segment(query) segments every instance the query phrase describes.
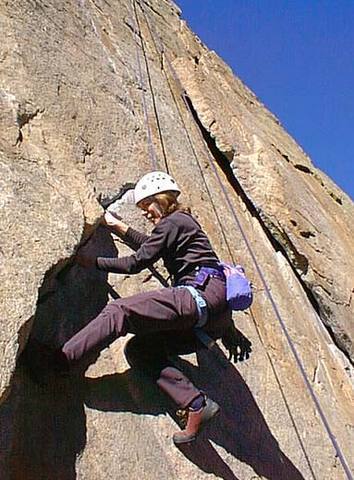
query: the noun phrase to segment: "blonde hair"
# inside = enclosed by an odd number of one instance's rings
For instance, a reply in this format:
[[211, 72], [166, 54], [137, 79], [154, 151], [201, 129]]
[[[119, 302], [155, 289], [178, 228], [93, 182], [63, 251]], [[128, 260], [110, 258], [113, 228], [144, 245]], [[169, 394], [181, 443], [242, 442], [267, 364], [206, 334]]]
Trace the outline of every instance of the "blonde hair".
[[191, 209], [187, 206], [180, 203], [177, 198], [176, 192], [170, 191], [165, 191], [167, 192], [157, 193], [153, 197], [157, 202], [161, 210], [162, 216], [163, 217], [167, 216], [175, 211], [182, 211], [187, 213], [191, 213]]

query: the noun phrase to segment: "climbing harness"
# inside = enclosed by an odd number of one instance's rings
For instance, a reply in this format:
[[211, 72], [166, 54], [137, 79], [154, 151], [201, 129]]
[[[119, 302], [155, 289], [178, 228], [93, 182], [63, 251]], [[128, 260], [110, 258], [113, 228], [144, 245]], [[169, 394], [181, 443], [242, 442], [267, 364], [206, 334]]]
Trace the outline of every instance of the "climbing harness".
[[179, 289], [183, 288], [188, 290], [191, 294], [196, 304], [198, 315], [198, 319], [194, 327], [195, 328], [200, 328], [204, 327], [207, 322], [208, 318], [208, 313], [207, 304], [205, 300], [198, 290], [194, 287], [190, 285], [178, 285], [180, 286], [175, 287]]
[[[285, 323], [276, 304], [244, 230], [233, 206], [225, 187], [215, 166], [210, 153], [206, 146], [200, 129], [198, 127], [198, 132], [201, 138], [202, 144], [205, 150], [208, 162], [217, 180], [233, 218], [242, 236], [246, 246], [274, 312], [289, 346], [307, 389], [319, 415], [336, 453], [341, 463], [348, 480], [354, 480], [344, 455], [330, 427], [325, 415], [309, 381], [303, 364], [289, 334]], [[185, 105], [192, 118], [194, 119], [193, 113], [189, 104], [187, 95], [183, 87], [173, 66], [165, 54], [164, 47], [158, 48], [143, 6], [140, 2], [132, 0], [132, 5], [134, 9], [136, 17], [136, 22], [138, 23], [135, 4], [138, 3], [143, 13], [157, 52], [166, 60], [172, 75], [179, 89]], [[312, 476], [316, 478], [297, 428], [295, 428], [302, 449], [309, 466]], [[174, 99], [176, 104], [176, 108], [182, 118], [175, 96], [166, 75], [167, 81], [170, 87], [171, 95]], [[212, 344], [212, 339], [203, 337], [205, 344]], [[143, 51], [145, 52], [141, 35], [141, 30], [139, 29], [140, 38]], [[183, 121], [190, 144], [192, 143], [184, 122]], [[148, 116], [145, 114], [145, 121], [148, 122]], [[162, 45], [161, 39], [156, 35], [161, 45]], [[295, 425], [292, 415], [290, 415], [292, 422]], [[291, 413], [287, 403], [286, 401], [288, 412]], [[155, 113], [158, 119], [157, 109], [155, 109]], [[271, 363], [274, 373], [275, 371], [272, 361]], [[152, 86], [150, 81], [151, 91], [153, 96]], [[138, 72], [142, 75], [140, 67]], [[167, 166], [167, 160], [165, 155], [165, 162]], [[147, 59], [145, 54], [145, 60], [147, 64]], [[159, 130], [161, 139], [161, 130]], [[278, 382], [277, 374], [276, 378]], [[201, 172], [204, 179], [202, 171]]]
[[226, 298], [229, 308], [236, 311], [245, 310], [249, 308], [252, 302], [253, 298], [251, 283], [245, 275], [243, 267], [240, 265], [230, 265], [223, 262], [218, 264], [217, 268], [204, 266], [198, 267], [194, 270], [195, 276], [193, 280], [193, 286], [201, 288], [205, 286], [209, 277], [216, 277], [226, 281]]

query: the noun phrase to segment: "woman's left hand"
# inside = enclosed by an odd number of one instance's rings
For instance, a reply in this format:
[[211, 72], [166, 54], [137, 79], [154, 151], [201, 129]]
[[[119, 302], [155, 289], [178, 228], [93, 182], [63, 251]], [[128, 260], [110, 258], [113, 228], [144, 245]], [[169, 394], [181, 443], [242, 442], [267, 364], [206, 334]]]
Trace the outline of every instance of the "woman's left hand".
[[120, 234], [124, 234], [126, 233], [128, 229], [128, 225], [125, 224], [121, 219], [117, 217], [107, 210], [106, 210], [104, 214], [104, 216], [102, 222], [105, 226], [107, 226], [111, 228], [116, 232]]

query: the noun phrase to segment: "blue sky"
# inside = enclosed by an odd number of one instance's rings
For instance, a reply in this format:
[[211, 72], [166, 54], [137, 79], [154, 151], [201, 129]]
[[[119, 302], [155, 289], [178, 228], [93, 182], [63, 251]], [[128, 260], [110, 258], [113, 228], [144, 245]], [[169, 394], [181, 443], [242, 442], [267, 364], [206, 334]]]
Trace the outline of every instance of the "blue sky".
[[182, 16], [193, 30], [209, 48], [214, 50], [232, 67], [235, 72], [279, 119], [284, 127], [310, 156], [314, 164], [325, 172], [354, 199], [354, 0], [175, 0], [182, 10]]

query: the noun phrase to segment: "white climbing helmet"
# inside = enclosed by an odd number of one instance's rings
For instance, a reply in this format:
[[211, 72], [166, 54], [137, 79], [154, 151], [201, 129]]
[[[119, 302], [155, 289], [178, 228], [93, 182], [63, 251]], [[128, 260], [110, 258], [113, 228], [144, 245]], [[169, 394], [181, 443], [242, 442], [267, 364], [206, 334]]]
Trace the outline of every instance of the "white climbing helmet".
[[156, 194], [168, 191], [176, 192], [177, 197], [181, 192], [175, 180], [168, 174], [164, 172], [160, 171], [153, 171], [143, 176], [137, 183], [134, 190], [134, 196], [136, 204], [145, 199]]

